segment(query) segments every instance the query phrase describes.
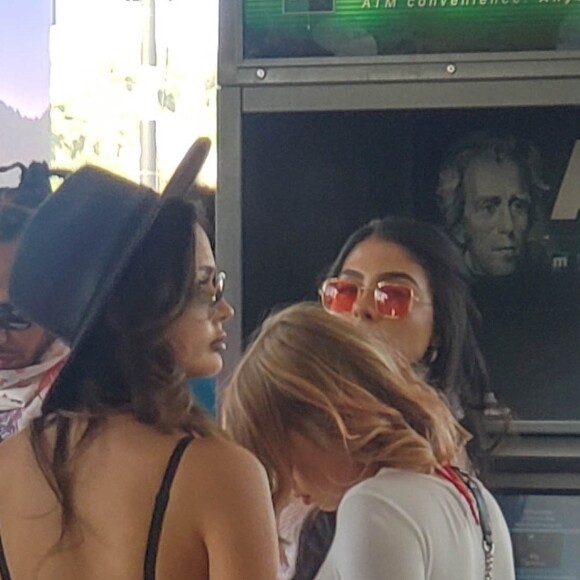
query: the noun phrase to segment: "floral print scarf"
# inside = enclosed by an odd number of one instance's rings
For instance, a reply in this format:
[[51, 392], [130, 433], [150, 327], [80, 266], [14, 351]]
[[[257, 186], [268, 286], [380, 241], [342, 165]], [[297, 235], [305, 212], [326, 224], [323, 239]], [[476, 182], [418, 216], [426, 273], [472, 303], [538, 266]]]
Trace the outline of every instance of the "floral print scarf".
[[68, 357], [69, 349], [60, 340], [55, 340], [49, 347], [37, 364], [21, 369], [0, 370], [0, 441], [22, 430], [34, 418], [40, 415], [42, 404], [50, 388]]

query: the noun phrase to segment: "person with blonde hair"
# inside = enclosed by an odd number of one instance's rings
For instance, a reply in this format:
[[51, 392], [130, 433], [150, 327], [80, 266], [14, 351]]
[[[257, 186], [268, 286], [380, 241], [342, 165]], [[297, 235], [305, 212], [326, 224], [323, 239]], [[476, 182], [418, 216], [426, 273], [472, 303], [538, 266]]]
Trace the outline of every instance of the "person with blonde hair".
[[297, 498], [324, 511], [337, 511], [337, 526], [333, 544], [316, 578], [320, 580], [427, 580], [514, 580], [514, 570], [509, 533], [496, 501], [479, 481], [454, 467], [470, 435], [456, 420], [439, 394], [415, 375], [408, 363], [380, 340], [341, 317], [334, 316], [311, 304], [296, 304], [268, 318], [241, 361], [225, 391], [222, 405], [223, 423], [235, 440], [258, 457], [266, 468], [272, 488], [274, 507], [278, 514]]

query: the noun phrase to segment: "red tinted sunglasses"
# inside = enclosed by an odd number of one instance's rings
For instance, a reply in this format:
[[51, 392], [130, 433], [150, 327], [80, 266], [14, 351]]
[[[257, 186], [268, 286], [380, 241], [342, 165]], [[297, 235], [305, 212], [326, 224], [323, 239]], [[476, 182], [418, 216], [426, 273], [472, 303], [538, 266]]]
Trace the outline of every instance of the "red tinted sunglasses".
[[[375, 286], [373, 295], [376, 310], [381, 316], [392, 319], [398, 319], [406, 317], [410, 312], [414, 301], [422, 302], [414, 293], [413, 288], [406, 285], [387, 282], [380, 282]], [[319, 292], [324, 309], [331, 313], [351, 313], [360, 295], [367, 288], [354, 282], [337, 278], [331, 278], [324, 281]]]

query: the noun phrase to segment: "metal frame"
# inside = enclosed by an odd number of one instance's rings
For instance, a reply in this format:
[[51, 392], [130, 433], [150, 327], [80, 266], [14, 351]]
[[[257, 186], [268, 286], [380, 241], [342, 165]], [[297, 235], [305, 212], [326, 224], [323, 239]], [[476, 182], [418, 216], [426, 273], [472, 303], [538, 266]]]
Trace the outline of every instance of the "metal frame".
[[350, 84], [361, 84], [382, 82], [441, 81], [453, 82], [458, 81], [491, 79], [498, 80], [564, 78], [579, 77], [580, 57], [576, 52], [563, 52], [557, 55], [544, 52], [530, 53], [524, 55], [517, 53], [498, 54], [494, 59], [488, 54], [456, 54], [413, 56], [373, 57], [367, 59], [353, 58], [347, 60], [343, 58], [275, 59], [247, 60], [238, 63], [235, 78], [223, 80], [241, 86], [302, 85], [314, 83], [321, 84], [345, 83]]
[[[514, 420], [510, 422], [510, 431], [519, 435], [558, 435], [556, 436], [565, 435], [580, 436], [580, 421], [563, 421], [549, 420], [545, 421], [537, 420]], [[491, 434], [499, 434], [505, 432], [505, 425], [503, 421], [487, 421], [485, 430]]]
[[224, 358], [224, 372], [221, 377], [227, 377], [241, 356], [242, 344], [242, 224], [241, 216], [242, 202], [241, 194], [242, 188], [241, 154], [242, 146], [241, 123], [242, 119], [241, 92], [240, 88], [230, 87], [218, 90], [218, 123], [217, 128], [218, 150], [218, 171], [216, 205], [216, 258], [220, 268], [227, 272], [228, 280], [226, 295], [237, 314], [228, 324], [228, 350]]
[[498, 80], [521, 79], [580, 78], [580, 51], [542, 51], [487, 53], [462, 53], [360, 57], [316, 57], [269, 59], [243, 59], [243, 0], [220, 0], [220, 38], [219, 81], [222, 86], [263, 86], [315, 84], [319, 85], [339, 83], [344, 84], [421, 81], [456, 81], [492, 79]]
[[555, 437], [553, 431], [544, 434], [526, 435], [519, 431], [517, 426], [513, 426], [510, 433], [506, 434], [497, 447], [492, 450], [486, 458], [486, 484], [495, 491], [513, 491], [521, 493], [546, 493], [563, 492], [580, 494], [580, 443], [577, 432], [571, 433], [567, 432]]
[[524, 473], [505, 472], [492, 474], [486, 478], [486, 486], [495, 493], [520, 494], [573, 495], [575, 496], [580, 495], [580, 473], [571, 473], [567, 472], [563, 473]]
[[343, 84], [321, 85], [317, 84], [250, 87], [242, 88], [242, 113], [273, 112], [333, 111], [413, 109], [470, 108], [530, 106], [563, 106], [580, 104], [580, 74], [578, 78], [518, 80], [491, 80], [456, 82], [433, 82], [410, 81], [406, 83]]

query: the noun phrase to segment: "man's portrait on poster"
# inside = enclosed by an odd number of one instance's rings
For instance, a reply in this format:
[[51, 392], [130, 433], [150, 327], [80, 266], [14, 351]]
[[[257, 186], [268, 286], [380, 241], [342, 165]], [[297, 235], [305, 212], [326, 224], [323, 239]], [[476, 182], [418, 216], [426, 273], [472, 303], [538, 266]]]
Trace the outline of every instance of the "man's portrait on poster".
[[507, 276], [514, 274], [527, 257], [527, 246], [532, 226], [542, 218], [542, 200], [550, 190], [541, 177], [541, 155], [534, 144], [513, 134], [501, 134], [488, 131], [479, 131], [466, 137], [449, 150], [441, 165], [437, 189], [437, 200], [447, 231], [463, 251], [466, 263], [472, 273], [478, 276]]

